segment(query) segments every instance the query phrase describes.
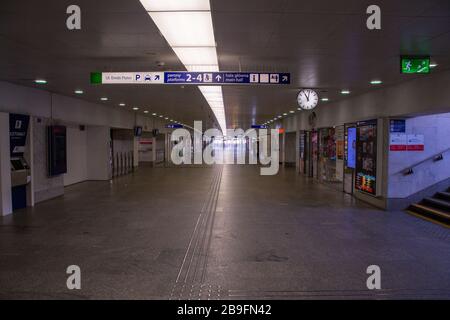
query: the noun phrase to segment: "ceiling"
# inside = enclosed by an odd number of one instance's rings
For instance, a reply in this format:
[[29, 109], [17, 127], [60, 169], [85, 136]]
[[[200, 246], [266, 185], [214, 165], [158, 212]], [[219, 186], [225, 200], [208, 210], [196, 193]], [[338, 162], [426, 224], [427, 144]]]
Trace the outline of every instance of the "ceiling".
[[[289, 0], [210, 0], [220, 69], [230, 71], [291, 72], [293, 83], [289, 86], [225, 86], [223, 91], [228, 126], [246, 128], [251, 124], [262, 123], [290, 110], [296, 110], [296, 96], [300, 87], [317, 88], [321, 97], [328, 97], [330, 102], [346, 98], [340, 95], [340, 89], [348, 89], [355, 95], [378, 88], [368, 84], [372, 79], [381, 79], [385, 87], [416, 77], [399, 74], [399, 54], [428, 54], [440, 65], [432, 72], [439, 72], [450, 68], [450, 0], [379, 0], [375, 3], [382, 9], [382, 30], [370, 31], [366, 28], [366, 8], [373, 2], [362, 0], [317, 0], [311, 1]], [[110, 99], [104, 103], [118, 109], [121, 101], [128, 105], [122, 108], [140, 107], [139, 111], [148, 110], [185, 123], [213, 117], [208, 105], [196, 87], [113, 85], [93, 86], [89, 85], [89, 72], [94, 71], [132, 71], [185, 70], [138, 0], [76, 1], [82, 11], [82, 31], [68, 31], [65, 25], [66, 9], [73, 1], [40, 1], [33, 5], [28, 1], [2, 0], [0, 6], [0, 79], [34, 87], [33, 79], [42, 77], [49, 81], [44, 89], [72, 96], [75, 89], [83, 89], [86, 93], [80, 98], [100, 103], [102, 95]]]

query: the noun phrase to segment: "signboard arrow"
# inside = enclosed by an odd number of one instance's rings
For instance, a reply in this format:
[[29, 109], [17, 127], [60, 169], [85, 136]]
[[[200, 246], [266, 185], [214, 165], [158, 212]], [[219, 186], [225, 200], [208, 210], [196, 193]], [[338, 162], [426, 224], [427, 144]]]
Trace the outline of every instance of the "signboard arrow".
[[180, 72], [95, 72], [91, 73], [91, 84], [168, 84], [191, 85], [286, 85], [290, 84], [290, 73], [258, 73], [236, 72], [188, 72], [182, 71]]

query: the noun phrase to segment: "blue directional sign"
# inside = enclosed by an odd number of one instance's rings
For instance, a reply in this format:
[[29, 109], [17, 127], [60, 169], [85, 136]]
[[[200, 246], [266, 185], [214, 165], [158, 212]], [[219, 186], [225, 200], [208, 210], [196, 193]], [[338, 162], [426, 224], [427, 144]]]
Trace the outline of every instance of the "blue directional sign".
[[183, 125], [179, 124], [170, 124], [165, 126], [167, 127], [165, 128], [176, 129], [183, 128]]
[[252, 125], [251, 128], [254, 129], [266, 129], [269, 127], [265, 125]]
[[269, 73], [247, 72], [190, 72], [183, 71], [179, 72], [95, 72], [91, 73], [91, 84], [140, 84], [144, 85], [149, 84], [161, 84], [200, 85], [289, 85], [291, 81], [290, 73]]
[[393, 119], [395, 120], [390, 120], [390, 132], [393, 133], [405, 133], [406, 131], [406, 120], [402, 119]]
[[275, 85], [285, 85], [290, 84], [290, 73], [258, 73], [236, 72], [164, 72], [164, 84], [193, 84], [197, 85], [201, 84], [203, 85], [214, 84], [218, 85], [235, 84], [241, 84], [256, 85], [260, 84]]

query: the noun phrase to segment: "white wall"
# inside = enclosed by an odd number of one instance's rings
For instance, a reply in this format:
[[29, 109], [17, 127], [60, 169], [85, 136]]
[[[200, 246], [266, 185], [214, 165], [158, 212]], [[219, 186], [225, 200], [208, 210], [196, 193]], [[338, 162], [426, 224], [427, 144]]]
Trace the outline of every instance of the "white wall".
[[87, 128], [83, 131], [80, 130], [79, 126], [67, 126], [67, 172], [64, 176], [64, 186], [66, 186], [88, 180], [87, 160], [88, 156], [87, 151]]
[[88, 158], [87, 171], [89, 180], [107, 180], [111, 179], [110, 146], [110, 127], [91, 126], [87, 126], [87, 150]]
[[31, 115], [44, 118], [51, 118], [76, 124], [104, 126], [132, 129], [135, 124], [142, 126], [144, 130], [149, 131], [155, 128], [163, 130], [165, 122], [155, 118], [141, 114], [136, 115], [136, 123], [134, 112], [129, 111], [116, 107], [99, 104], [91, 103], [84, 100], [58, 94], [51, 94], [47, 91], [0, 81], [0, 112], [17, 113]]
[[414, 169], [414, 174], [408, 175], [403, 174], [404, 169], [447, 149], [450, 148], [450, 113], [444, 114], [425, 116], [406, 119], [406, 134], [417, 134], [424, 135], [425, 147], [425, 151], [389, 151], [389, 173], [388, 198], [405, 198], [431, 186], [450, 177], [450, 152], [445, 153], [443, 161], [434, 162], [431, 160], [425, 162]]
[[[316, 128], [325, 127], [330, 127], [358, 121], [386, 117], [396, 117], [408, 115], [421, 115], [435, 113], [450, 112], [450, 90], [447, 89], [450, 82], [450, 71], [440, 71], [429, 75], [421, 76], [409, 81], [404, 82], [398, 85], [382, 88], [374, 88], [366, 93], [335, 102], [324, 103], [320, 104], [314, 111], [317, 115]], [[308, 121], [311, 112], [307, 111], [303, 111], [292, 117], [288, 117], [277, 123], [291, 131], [311, 129], [311, 126]]]
[[[109, 150], [109, 129], [112, 127], [116, 128], [131, 129], [136, 125], [143, 127], [144, 131], [150, 131], [155, 128], [163, 131], [166, 122], [129, 111], [122, 108], [92, 103], [72, 97], [55, 94], [42, 90], [0, 81], [0, 113], [4, 112], [5, 118], [10, 119], [8, 113], [14, 113], [30, 115], [34, 125], [29, 135], [33, 137], [31, 154], [32, 158], [32, 194], [36, 203], [64, 194], [64, 186], [89, 179], [100, 180], [106, 180], [110, 178]], [[65, 125], [68, 129], [67, 134], [68, 170], [67, 174], [49, 178], [47, 174], [47, 155], [46, 126], [51, 123]], [[7, 177], [10, 184], [9, 147], [7, 148], [8, 162], [3, 164], [1, 177]], [[2, 139], [7, 139], [9, 144], [9, 120], [6, 128], [6, 135], [2, 135]], [[83, 133], [77, 131], [78, 125], [85, 125], [88, 130]], [[2, 196], [8, 197], [9, 187], [2, 191]], [[90, 165], [86, 164], [88, 157]], [[92, 133], [88, 136], [89, 130]]]

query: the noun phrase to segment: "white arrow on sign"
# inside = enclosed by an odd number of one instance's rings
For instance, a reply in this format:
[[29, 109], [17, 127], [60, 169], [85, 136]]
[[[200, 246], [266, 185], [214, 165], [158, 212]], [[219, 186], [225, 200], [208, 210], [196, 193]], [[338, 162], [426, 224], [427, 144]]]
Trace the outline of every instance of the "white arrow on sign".
[[217, 81], [221, 81], [221, 78], [223, 78], [219, 75], [217, 75], [216, 78]]

